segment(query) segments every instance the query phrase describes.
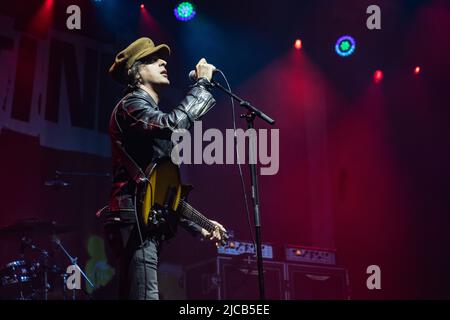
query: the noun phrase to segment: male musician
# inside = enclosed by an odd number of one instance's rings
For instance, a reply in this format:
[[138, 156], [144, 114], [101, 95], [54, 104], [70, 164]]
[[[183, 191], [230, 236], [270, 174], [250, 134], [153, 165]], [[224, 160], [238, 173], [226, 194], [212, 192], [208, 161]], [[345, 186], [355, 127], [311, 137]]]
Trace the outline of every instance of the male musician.
[[[156, 46], [150, 38], [140, 38], [118, 53], [109, 71], [110, 75], [118, 82], [127, 86], [125, 95], [115, 108], [111, 116], [109, 132], [112, 146], [113, 180], [108, 213], [106, 217], [105, 227], [108, 239], [116, 253], [119, 263], [119, 295], [121, 299], [158, 299], [157, 267], [160, 244], [169, 236], [167, 230], [172, 230], [177, 226], [166, 220], [160, 222], [157, 227], [149, 228], [138, 227], [135, 203], [136, 199], [136, 181], [133, 179], [137, 170], [145, 171], [148, 165], [158, 159], [170, 156], [173, 145], [171, 141], [171, 133], [176, 129], [188, 129], [197, 120], [206, 114], [215, 104], [215, 100], [210, 92], [212, 74], [215, 68], [204, 59], [200, 60], [196, 66], [197, 79], [184, 98], [171, 112], [165, 113], [159, 110], [160, 93], [162, 88], [170, 84], [168, 73], [166, 67], [171, 48], [164, 44]], [[179, 217], [175, 223], [180, 224], [193, 234], [199, 234], [216, 242], [221, 240], [221, 232], [226, 231], [221, 224], [211, 220], [217, 229], [211, 233], [190, 221]]]

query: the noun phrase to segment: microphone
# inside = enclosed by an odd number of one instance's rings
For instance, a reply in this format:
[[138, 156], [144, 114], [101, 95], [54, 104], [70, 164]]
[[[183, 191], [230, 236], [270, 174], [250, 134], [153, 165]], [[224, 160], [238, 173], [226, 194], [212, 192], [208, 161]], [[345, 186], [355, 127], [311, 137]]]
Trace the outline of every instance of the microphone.
[[[189, 79], [194, 82], [197, 81], [197, 77], [196, 70], [191, 70], [189, 73]], [[220, 69], [215, 68], [213, 71], [213, 74], [220, 71], [218, 70]], [[212, 82], [213, 82], [212, 78], [211, 81]]]

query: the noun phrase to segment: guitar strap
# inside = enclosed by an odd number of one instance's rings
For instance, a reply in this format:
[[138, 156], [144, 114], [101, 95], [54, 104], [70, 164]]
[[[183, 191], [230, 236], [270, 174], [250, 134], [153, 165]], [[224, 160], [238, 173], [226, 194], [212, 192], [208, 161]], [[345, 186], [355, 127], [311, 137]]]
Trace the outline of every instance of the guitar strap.
[[[121, 141], [114, 139], [114, 141], [120, 152], [120, 156], [119, 161], [123, 165], [130, 175], [135, 183], [138, 184], [146, 180], [146, 176], [142, 170], [139, 166], [124, 148]], [[115, 108], [113, 112], [115, 121], [119, 130], [123, 135], [123, 131], [117, 119], [117, 111], [118, 107], [122, 102], [125, 99], [129, 96], [129, 94], [119, 101]]]
[[[116, 145], [119, 151], [119, 161], [121, 165], [125, 167], [125, 169], [132, 178], [132, 179], [137, 185], [145, 181], [146, 177], [144, 173], [140, 167], [123, 147], [122, 142], [114, 137], [113, 141]], [[96, 218], [104, 219], [105, 223], [115, 223], [120, 221], [120, 217], [114, 216], [107, 216], [111, 213], [109, 205], [107, 205], [102, 208], [96, 212]], [[123, 101], [123, 100], [129, 96], [128, 94], [120, 100], [116, 105], [113, 111], [112, 117], [113, 116], [117, 126], [121, 133], [124, 133], [117, 119], [117, 110], [119, 106]]]
[[121, 142], [117, 140], [115, 142], [117, 147], [121, 151], [120, 162], [123, 165], [130, 175], [135, 183], [138, 184], [146, 180], [146, 176], [142, 170], [133, 159], [126, 151], [123, 147]]

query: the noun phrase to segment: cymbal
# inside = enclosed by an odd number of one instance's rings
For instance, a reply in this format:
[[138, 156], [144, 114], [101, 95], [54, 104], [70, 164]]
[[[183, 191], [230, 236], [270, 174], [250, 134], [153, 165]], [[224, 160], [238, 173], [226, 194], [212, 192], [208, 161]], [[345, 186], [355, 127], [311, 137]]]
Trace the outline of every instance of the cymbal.
[[54, 235], [66, 233], [73, 231], [73, 227], [69, 225], [60, 224], [55, 221], [49, 221], [37, 219], [31, 218], [33, 219], [27, 219], [21, 220], [14, 224], [1, 228], [0, 229], [0, 236], [19, 236], [42, 235]]

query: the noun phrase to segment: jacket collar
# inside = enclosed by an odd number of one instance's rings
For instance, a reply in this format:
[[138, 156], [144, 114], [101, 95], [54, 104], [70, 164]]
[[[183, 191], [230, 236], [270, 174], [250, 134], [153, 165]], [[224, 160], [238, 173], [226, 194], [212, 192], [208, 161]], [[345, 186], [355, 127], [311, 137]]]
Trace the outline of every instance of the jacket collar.
[[159, 108], [158, 106], [152, 97], [151, 97], [149, 93], [142, 89], [141, 88], [137, 88], [132, 94], [138, 97], [143, 99], [149, 103], [152, 107], [158, 110]]

